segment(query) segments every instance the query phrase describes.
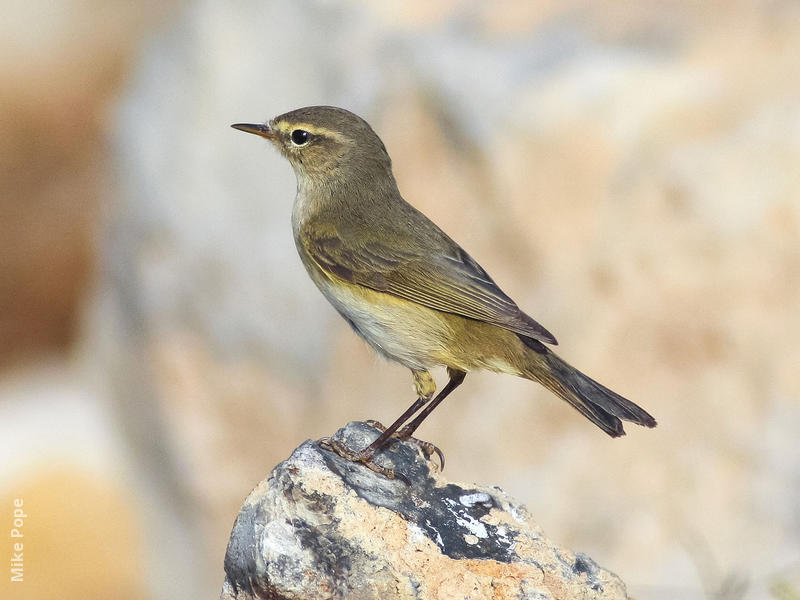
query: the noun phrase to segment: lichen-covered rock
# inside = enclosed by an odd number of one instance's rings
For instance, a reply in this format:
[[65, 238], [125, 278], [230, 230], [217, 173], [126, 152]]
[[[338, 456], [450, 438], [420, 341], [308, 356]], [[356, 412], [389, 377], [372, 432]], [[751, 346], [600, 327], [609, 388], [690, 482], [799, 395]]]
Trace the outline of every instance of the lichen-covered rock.
[[[221, 600], [378, 599], [519, 599], [560, 600], [627, 599], [624, 583], [615, 575], [599, 567], [590, 557], [561, 548], [546, 537], [525, 510], [499, 488], [472, 486], [448, 482], [412, 443], [396, 441], [380, 455], [403, 476], [391, 480], [359, 464], [349, 462], [307, 440], [258, 485], [244, 503], [233, 528], [225, 560], [226, 575]], [[362, 448], [376, 438], [379, 432], [364, 423], [354, 422], [335, 433], [348, 447]]]

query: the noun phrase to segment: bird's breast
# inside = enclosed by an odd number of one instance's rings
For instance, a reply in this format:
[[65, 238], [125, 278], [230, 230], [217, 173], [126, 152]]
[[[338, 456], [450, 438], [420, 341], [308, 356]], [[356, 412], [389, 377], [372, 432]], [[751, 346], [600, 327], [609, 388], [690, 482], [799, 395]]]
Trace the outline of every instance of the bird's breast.
[[443, 356], [450, 333], [447, 322], [439, 313], [418, 304], [339, 279], [322, 271], [306, 253], [301, 244], [297, 243], [298, 252], [311, 278], [326, 298], [359, 336], [363, 339], [377, 352], [386, 358], [400, 363], [414, 370], [421, 370], [445, 363]]

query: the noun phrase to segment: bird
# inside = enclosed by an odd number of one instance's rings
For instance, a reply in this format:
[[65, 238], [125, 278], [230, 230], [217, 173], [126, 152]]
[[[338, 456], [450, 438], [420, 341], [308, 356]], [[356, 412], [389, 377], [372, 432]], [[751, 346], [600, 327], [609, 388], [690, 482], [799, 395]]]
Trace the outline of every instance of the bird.
[[[327, 438], [325, 446], [348, 460], [360, 463], [391, 478], [395, 470], [373, 460], [392, 438], [416, 441], [429, 457], [436, 451], [444, 468], [444, 455], [435, 445], [412, 437], [425, 418], [462, 382], [469, 371], [485, 370], [522, 377], [539, 383], [576, 409], [610, 437], [625, 435], [622, 420], [651, 428], [658, 423], [647, 411], [571, 366], [549, 348], [558, 342], [548, 330], [524, 312], [459, 244], [400, 194], [386, 147], [367, 121], [347, 110], [331, 106], [308, 106], [282, 114], [264, 123], [236, 123], [233, 128], [265, 138], [291, 163], [298, 183], [291, 218], [295, 246], [310, 278], [357, 335], [382, 356], [411, 370], [417, 400], [387, 428], [374, 421], [382, 433], [364, 449], [354, 450]], [[438, 394], [430, 370], [445, 366], [449, 380]]]

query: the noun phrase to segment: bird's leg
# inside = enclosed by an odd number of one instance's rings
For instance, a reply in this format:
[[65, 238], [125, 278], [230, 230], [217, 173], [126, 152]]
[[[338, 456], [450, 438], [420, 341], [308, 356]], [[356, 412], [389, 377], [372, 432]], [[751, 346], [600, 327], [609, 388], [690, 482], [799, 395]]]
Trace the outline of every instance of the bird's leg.
[[407, 425], [403, 429], [399, 431], [396, 437], [403, 439], [409, 438], [431, 412], [455, 389], [462, 383], [466, 375], [466, 372], [448, 367], [447, 369], [449, 380], [447, 384], [433, 400]]
[[[428, 371], [413, 371], [415, 388], [418, 395], [417, 400], [396, 420], [388, 428], [373, 420], [367, 421], [371, 426], [382, 431], [381, 435], [367, 447], [360, 451], [353, 451], [342, 444], [330, 438], [320, 440], [324, 447], [335, 452], [341, 457], [354, 462], [360, 462], [372, 470], [382, 474], [391, 479], [395, 477], [394, 469], [375, 464], [372, 459], [377, 451], [381, 449], [393, 438], [411, 442], [418, 446], [429, 459], [434, 453], [439, 457], [442, 470], [444, 467], [445, 459], [442, 451], [432, 443], [412, 437], [412, 435], [426, 417], [457, 387], [463, 382], [466, 372], [448, 368], [449, 381], [443, 389], [431, 400], [435, 390], [435, 382]], [[421, 411], [407, 426], [401, 427], [419, 411]]]
[[[427, 371], [412, 370], [415, 389], [419, 398], [425, 398], [429, 401], [433, 397], [436, 390], [436, 384], [431, 374]], [[396, 438], [413, 443], [418, 446], [428, 460], [435, 453], [439, 456], [442, 466], [444, 462], [443, 454], [440, 449], [431, 443], [409, 436], [401, 436], [395, 431], [378, 445], [380, 438], [372, 445], [377, 445], [376, 450], [387, 443], [390, 437]], [[392, 425], [402, 425], [405, 421], [398, 424], [399, 420]], [[385, 429], [381, 425], [380, 429], [384, 430], [384, 435], [386, 434]]]
[[[445, 387], [422, 410], [411, 422], [398, 431], [399, 426], [417, 411], [408, 411], [411, 415], [405, 414], [388, 429], [384, 428], [380, 423], [372, 421], [371, 425], [376, 426], [384, 432], [372, 445], [377, 450], [388, 442], [390, 437], [413, 443], [419, 447], [428, 459], [436, 453], [440, 461], [440, 470], [444, 470], [445, 460], [443, 452], [433, 443], [413, 437], [413, 434], [427, 416], [457, 387], [463, 382], [466, 372], [448, 367], [449, 380]], [[420, 397], [424, 394], [432, 396], [435, 389], [435, 382], [427, 371], [414, 371], [415, 386]]]
[[387, 443], [390, 438], [395, 437], [395, 432], [410, 418], [421, 408], [430, 401], [434, 394], [436, 389], [435, 381], [428, 371], [419, 371], [412, 371], [414, 381], [414, 385], [418, 398], [410, 408], [406, 411], [387, 428], [377, 421], [370, 421], [370, 425], [382, 430], [381, 435], [369, 446], [362, 451], [366, 456], [368, 460]]
[[370, 425], [383, 430], [380, 436], [371, 444], [360, 451], [354, 451], [343, 444], [332, 438], [324, 438], [318, 441], [323, 447], [334, 452], [341, 457], [352, 462], [360, 462], [375, 472], [383, 474], [390, 479], [394, 479], [395, 473], [393, 469], [375, 464], [372, 459], [375, 453], [384, 446], [397, 430], [401, 426], [431, 399], [420, 396], [398, 419], [387, 428], [375, 421], [368, 422]]
[[[424, 401], [418, 405], [417, 401], [411, 408], [392, 424], [390, 428], [395, 426], [399, 427], [418, 410], [425, 403], [432, 399], [436, 390], [436, 384], [433, 378], [428, 371], [424, 371], [412, 370], [414, 382], [414, 387], [418, 399]], [[377, 420], [370, 419], [365, 422], [370, 426], [383, 432], [387, 431], [387, 427]], [[392, 435], [387, 435], [387, 438]]]
[[449, 381], [439, 393], [412, 421], [397, 432], [394, 437], [403, 440], [412, 441], [422, 448], [429, 458], [434, 452], [439, 456], [442, 470], [444, 469], [444, 456], [441, 450], [430, 442], [426, 442], [412, 437], [413, 434], [428, 415], [456, 388], [463, 382], [466, 374], [465, 372], [448, 367]]
[[[371, 426], [382, 431], [381, 435], [368, 446], [360, 451], [354, 451], [332, 438], [325, 438], [319, 441], [326, 449], [333, 451], [341, 457], [354, 462], [360, 462], [372, 470], [385, 475], [391, 479], [395, 476], [394, 470], [374, 463], [372, 459], [376, 452], [382, 448], [394, 435], [397, 430], [427, 403], [432, 399], [436, 389], [436, 384], [429, 372], [413, 370], [413, 374], [415, 390], [418, 396], [416, 401], [397, 419], [388, 427], [383, 426], [380, 422], [372, 420], [366, 422]], [[421, 447], [428, 443], [410, 438]], [[441, 451], [434, 447], [436, 452], [441, 457]], [[428, 451], [428, 456], [432, 455], [432, 451]]]
[[[421, 423], [451, 392], [462, 383], [465, 377], [466, 372], [448, 368], [449, 380], [445, 387], [422, 410], [410, 423], [399, 429], [399, 427], [419, 409], [409, 410], [388, 428], [384, 428], [380, 423], [376, 422], [369, 423], [383, 431], [382, 435], [371, 445], [376, 451], [382, 447], [392, 438], [413, 443], [419, 447], [428, 458], [436, 454], [440, 461], [440, 470], [444, 470], [445, 460], [443, 452], [433, 443], [418, 439], [412, 436]], [[418, 394], [428, 393], [432, 396], [435, 389], [435, 383], [428, 372], [420, 372], [414, 371], [415, 384]]]

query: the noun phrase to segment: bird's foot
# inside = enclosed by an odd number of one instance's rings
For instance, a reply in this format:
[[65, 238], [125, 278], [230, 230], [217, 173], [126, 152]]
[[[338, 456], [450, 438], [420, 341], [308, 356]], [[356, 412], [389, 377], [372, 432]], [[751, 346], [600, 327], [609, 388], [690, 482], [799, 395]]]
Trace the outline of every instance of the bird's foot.
[[439, 469], [440, 472], [444, 470], [445, 462], [445, 458], [442, 450], [434, 444], [430, 442], [413, 437], [409, 428], [405, 427], [394, 434], [395, 438], [403, 441], [407, 441], [417, 446], [429, 461], [435, 453], [439, 459], [440, 464]]
[[381, 474], [390, 479], [398, 478], [410, 484], [406, 477], [399, 473], [396, 473], [393, 468], [378, 464], [373, 460], [375, 452], [368, 447], [358, 451], [353, 450], [337, 439], [330, 437], [325, 437], [317, 441], [321, 447], [334, 453], [347, 461], [361, 463], [374, 472]]
[[[391, 437], [403, 441], [407, 441], [417, 446], [422, 451], [424, 455], [429, 461], [434, 454], [438, 456], [440, 464], [439, 470], [443, 471], [445, 464], [445, 460], [443, 452], [437, 446], [432, 443], [413, 437], [411, 428], [407, 426], [394, 433]], [[367, 420], [366, 423], [372, 427], [382, 432], [386, 430], [386, 427], [376, 420]]]

